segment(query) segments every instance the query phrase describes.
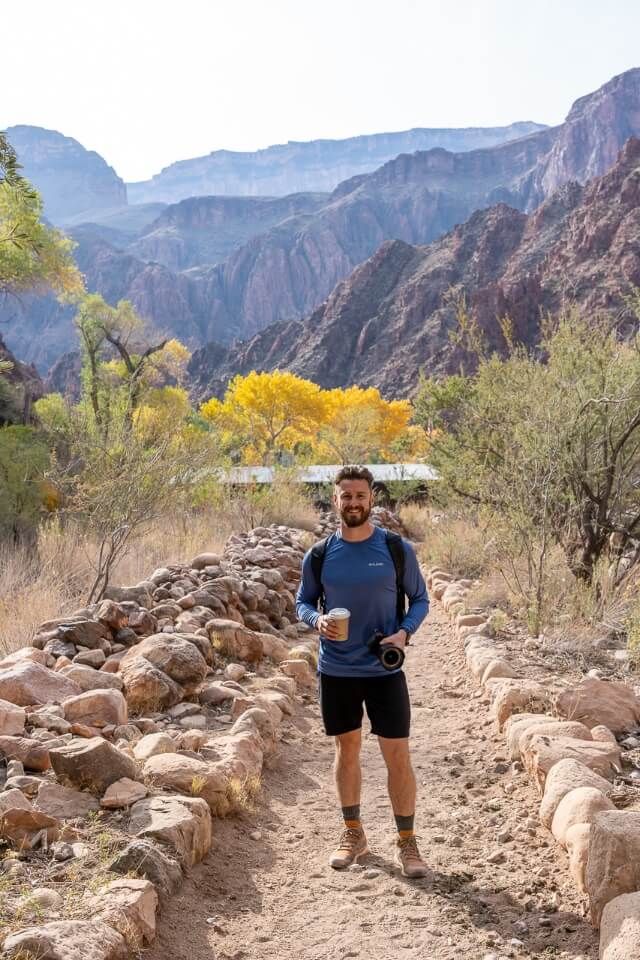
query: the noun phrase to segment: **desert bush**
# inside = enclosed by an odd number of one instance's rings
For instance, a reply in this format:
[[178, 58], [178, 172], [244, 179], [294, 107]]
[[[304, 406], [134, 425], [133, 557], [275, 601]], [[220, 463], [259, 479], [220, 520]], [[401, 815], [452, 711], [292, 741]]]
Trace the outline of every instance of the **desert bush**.
[[441, 567], [456, 576], [463, 578], [475, 578], [481, 576], [487, 568], [490, 556], [487, 546], [488, 537], [485, 529], [474, 516], [441, 515], [433, 519], [419, 551], [421, 560], [428, 565]]
[[309, 496], [301, 485], [293, 482], [287, 474], [283, 473], [268, 485], [249, 485], [233, 488], [219, 483], [210, 485], [207, 500], [200, 500], [215, 515], [223, 517], [228, 525], [230, 532], [246, 532], [258, 526], [267, 526], [271, 524], [280, 524], [312, 532], [318, 522], [318, 514]]
[[407, 503], [400, 507], [398, 514], [410, 538], [416, 541], [424, 541], [430, 533], [432, 528], [432, 512], [429, 507], [414, 503]]

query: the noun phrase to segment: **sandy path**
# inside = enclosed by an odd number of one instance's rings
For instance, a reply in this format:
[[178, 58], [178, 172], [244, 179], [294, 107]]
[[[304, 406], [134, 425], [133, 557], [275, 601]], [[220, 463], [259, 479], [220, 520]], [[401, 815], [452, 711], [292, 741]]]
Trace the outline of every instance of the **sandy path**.
[[[459, 649], [441, 612], [436, 609], [412, 643], [407, 672], [413, 705], [412, 748], [419, 788], [417, 831], [433, 874], [421, 881], [405, 881], [394, 862], [394, 824], [386, 792], [384, 769], [374, 737], [364, 737], [362, 811], [372, 853], [363, 865], [338, 874], [326, 865], [341, 828], [332, 783], [333, 745], [322, 733], [316, 703], [301, 708], [264, 780], [264, 790], [255, 810], [242, 818], [215, 822], [215, 844], [207, 860], [195, 870], [160, 918], [157, 938], [145, 960], [257, 960], [264, 957], [315, 960], [420, 958], [424, 960], [503, 958], [596, 958], [596, 937], [583, 917], [564, 862], [548, 834], [525, 820], [537, 807], [535, 791], [505, 763], [503, 737], [496, 737], [485, 708], [472, 694]], [[518, 840], [498, 841], [497, 836], [506, 826]], [[503, 862], [491, 865], [486, 858], [497, 850], [505, 856]], [[263, 835], [257, 841], [248, 836], [256, 829]], [[508, 797], [503, 786], [514, 787]]]

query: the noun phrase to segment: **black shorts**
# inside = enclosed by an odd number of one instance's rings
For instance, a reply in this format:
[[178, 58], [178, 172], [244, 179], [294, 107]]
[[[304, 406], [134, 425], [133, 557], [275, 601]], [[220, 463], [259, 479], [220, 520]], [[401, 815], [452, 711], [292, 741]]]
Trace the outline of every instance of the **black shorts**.
[[338, 677], [320, 674], [319, 681], [320, 706], [326, 734], [330, 736], [336, 736], [362, 728], [363, 704], [366, 709], [371, 725], [371, 731], [374, 735], [391, 739], [408, 738], [410, 729], [410, 701], [404, 672], [399, 671], [388, 675], [368, 677]]

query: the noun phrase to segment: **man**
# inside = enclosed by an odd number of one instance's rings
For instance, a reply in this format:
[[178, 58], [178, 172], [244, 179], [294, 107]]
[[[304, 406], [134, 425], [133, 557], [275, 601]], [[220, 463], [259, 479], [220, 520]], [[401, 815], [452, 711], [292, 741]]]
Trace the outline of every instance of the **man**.
[[[409, 754], [410, 704], [405, 676], [401, 669], [389, 672], [367, 645], [376, 631], [382, 631], [384, 643], [403, 648], [426, 616], [430, 602], [412, 545], [401, 539], [404, 572], [401, 586], [409, 601], [408, 611], [400, 617], [396, 565], [385, 531], [370, 522], [373, 476], [366, 467], [342, 467], [335, 479], [333, 502], [340, 519], [340, 529], [326, 541], [318, 577], [318, 561], [311, 550], [305, 555], [297, 598], [297, 616], [320, 632], [319, 685], [321, 710], [326, 733], [336, 739], [335, 782], [345, 826], [338, 846], [328, 861], [334, 869], [344, 869], [369, 851], [360, 816], [361, 771], [360, 766], [361, 730], [364, 706], [387, 767], [389, 794], [397, 826], [398, 857], [404, 876], [423, 877], [428, 870], [419, 853], [414, 832], [416, 785]], [[348, 639], [340, 642], [338, 623], [326, 614], [337, 606], [350, 610]], [[318, 611], [318, 600], [323, 599], [323, 612]]]

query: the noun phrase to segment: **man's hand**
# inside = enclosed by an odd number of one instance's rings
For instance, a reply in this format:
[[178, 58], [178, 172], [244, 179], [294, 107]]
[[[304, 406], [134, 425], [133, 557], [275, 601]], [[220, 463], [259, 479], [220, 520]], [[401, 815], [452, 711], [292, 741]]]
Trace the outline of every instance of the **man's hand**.
[[329, 615], [325, 614], [320, 616], [316, 624], [316, 628], [321, 635], [331, 640], [338, 640], [339, 632], [338, 624], [336, 620], [331, 619]]
[[395, 633], [386, 637], [380, 641], [381, 645], [389, 644], [402, 649], [406, 648], [407, 632], [402, 629]]

